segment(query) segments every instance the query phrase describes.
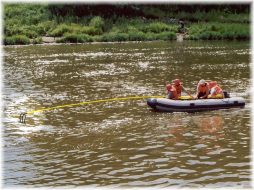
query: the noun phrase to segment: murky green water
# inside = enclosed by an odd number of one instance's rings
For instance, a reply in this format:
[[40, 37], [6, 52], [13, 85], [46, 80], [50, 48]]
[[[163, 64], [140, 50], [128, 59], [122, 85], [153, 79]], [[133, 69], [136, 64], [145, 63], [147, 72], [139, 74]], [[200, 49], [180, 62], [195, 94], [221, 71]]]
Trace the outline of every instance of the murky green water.
[[[164, 42], [105, 44], [69, 45], [54, 45], [5, 47], [3, 68], [4, 78], [4, 86], [3, 93], [4, 101], [3, 136], [4, 140], [3, 157], [3, 179], [5, 187], [16, 186], [30, 186], [34, 187], [49, 186], [82, 186], [86, 185], [99, 186], [127, 187], [131, 186], [140, 187], [152, 186], [161, 187], [250, 187], [250, 153], [250, 49], [250, 44], [246, 42]], [[244, 109], [235, 109], [214, 111], [190, 114], [186, 113], [160, 113], [152, 112], [147, 106], [145, 100], [139, 100], [119, 101], [79, 106], [59, 109], [28, 115], [26, 124], [19, 123], [18, 114], [24, 111], [36, 110], [41, 108], [107, 98], [134, 96], [157, 95], [163, 95], [165, 81], [180, 78], [188, 89], [194, 94], [197, 83], [201, 78], [215, 80], [233, 96], [241, 96], [245, 98], [247, 103]]]

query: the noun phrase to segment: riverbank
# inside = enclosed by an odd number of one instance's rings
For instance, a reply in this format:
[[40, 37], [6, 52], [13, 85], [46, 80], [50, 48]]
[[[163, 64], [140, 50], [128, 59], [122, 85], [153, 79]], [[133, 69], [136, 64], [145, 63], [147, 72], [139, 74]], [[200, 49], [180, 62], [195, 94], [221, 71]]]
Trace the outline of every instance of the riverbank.
[[[102, 6], [105, 12], [97, 10], [102, 7], [87, 5], [83, 5], [79, 7], [68, 5], [57, 5], [9, 4], [4, 4], [4, 11], [5, 20], [4, 27], [4, 44], [9, 45], [22, 44], [63, 43], [107, 42], [140, 41], [149, 41], [160, 40], [167, 41], [176, 40], [179, 33], [183, 34], [183, 40], [250, 40], [250, 21], [248, 7], [241, 10], [237, 7], [223, 6], [225, 7], [215, 6], [211, 7], [207, 6], [189, 6], [190, 10], [185, 10], [183, 6], [164, 6], [159, 5], [149, 6], [143, 5], [131, 7], [131, 5], [122, 6]], [[112, 15], [106, 15], [107, 9], [112, 11]], [[117, 10], [128, 10], [125, 15]], [[87, 10], [89, 7], [89, 15], [84, 15]], [[134, 8], [139, 8], [135, 13]]]
[[[144, 41], [120, 41], [104, 42], [87, 42], [79, 43], [73, 42], [75, 43], [68, 42], [70, 43], [64, 42], [57, 42], [55, 38], [55, 41], [53, 37], [47, 37], [46, 36], [47, 40], [43, 39], [45, 38], [43, 37], [42, 43], [36, 44], [31, 44], [33, 43], [27, 44], [22, 44], [6, 45], [9, 47], [15, 47], [30, 46], [34, 46], [34, 45], [38, 46], [42, 46], [47, 45], [47, 46], [56, 45], [64, 45], [64, 44], [68, 45], [72, 45], [89, 44], [93, 45], [100, 44], [120, 44], [137, 43], [148, 43], [159, 42], [163, 42], [163, 40]], [[180, 39], [179, 41], [181, 41]]]

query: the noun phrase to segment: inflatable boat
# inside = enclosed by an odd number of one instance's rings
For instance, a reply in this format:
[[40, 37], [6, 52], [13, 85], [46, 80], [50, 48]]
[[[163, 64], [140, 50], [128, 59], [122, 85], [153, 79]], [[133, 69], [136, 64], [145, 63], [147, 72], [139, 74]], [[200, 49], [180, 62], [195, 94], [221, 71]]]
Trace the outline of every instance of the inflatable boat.
[[164, 98], [151, 98], [147, 99], [147, 104], [153, 109], [157, 111], [166, 112], [196, 112], [201, 111], [216, 110], [221, 109], [236, 108], [238, 107], [243, 108], [245, 105], [245, 100], [241, 97], [230, 97], [232, 98], [214, 99], [207, 99], [187, 100], [175, 100]]

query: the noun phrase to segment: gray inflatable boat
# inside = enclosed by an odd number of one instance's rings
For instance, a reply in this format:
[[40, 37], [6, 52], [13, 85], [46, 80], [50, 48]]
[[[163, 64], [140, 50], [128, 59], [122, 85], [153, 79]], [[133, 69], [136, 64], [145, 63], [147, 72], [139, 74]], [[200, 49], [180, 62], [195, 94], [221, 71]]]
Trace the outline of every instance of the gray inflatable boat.
[[216, 99], [208, 99], [188, 100], [174, 100], [163, 98], [151, 98], [147, 99], [147, 104], [152, 108], [157, 111], [168, 112], [194, 112], [211, 110], [226, 109], [239, 107], [242, 108], [245, 106], [245, 100], [241, 97], [230, 97], [232, 98]]

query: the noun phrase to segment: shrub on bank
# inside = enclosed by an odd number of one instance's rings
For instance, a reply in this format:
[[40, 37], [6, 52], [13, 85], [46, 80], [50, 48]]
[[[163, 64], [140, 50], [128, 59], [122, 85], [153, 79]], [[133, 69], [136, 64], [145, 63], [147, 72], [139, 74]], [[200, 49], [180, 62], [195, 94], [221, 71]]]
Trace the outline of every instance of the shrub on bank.
[[63, 36], [64, 33], [71, 32], [73, 29], [69, 26], [65, 24], [61, 24], [59, 25], [54, 29], [49, 32], [49, 36], [55, 37], [59, 37]]
[[28, 28], [28, 27], [24, 29], [22, 30], [24, 31], [20, 32], [20, 35], [23, 35], [28, 37], [29, 38], [35, 38], [39, 36], [39, 34], [37, 32], [35, 27], [32, 27]]
[[76, 24], [73, 23], [68, 25], [66, 24], [62, 24], [58, 25], [55, 29], [49, 32], [49, 36], [57, 37], [61, 37], [62, 36], [66, 33], [82, 34], [95, 35], [101, 35], [103, 32], [101, 28], [97, 28], [93, 26], [83, 26]]
[[174, 29], [176, 33], [177, 29], [178, 28], [171, 27], [168, 25], [164, 23], [158, 22], [153, 22], [155, 23], [151, 23], [147, 26], [146, 26], [141, 30], [146, 33], [148, 32], [159, 33], [167, 31], [174, 31]]
[[101, 35], [94, 35], [96, 36], [92, 36], [93, 43], [94, 42], [103, 42], [103, 36]]
[[56, 23], [53, 21], [44, 21], [46, 22], [42, 22], [37, 25], [37, 32], [41, 35], [46, 35], [48, 31], [52, 28], [56, 28]]
[[150, 32], [145, 34], [146, 38], [147, 41], [151, 41], [158, 40], [158, 34], [152, 33]]
[[244, 40], [246, 39], [250, 39], [250, 31], [246, 30], [244, 31], [237, 31], [235, 34], [235, 39]]
[[15, 36], [5, 37], [4, 42], [5, 45], [25, 45], [30, 43], [30, 39], [26, 36], [22, 35], [13, 35]]
[[102, 29], [89, 26], [83, 26], [81, 32], [82, 33], [83, 33], [94, 36], [97, 35], [101, 35], [103, 33]]
[[101, 37], [103, 38], [97, 38], [99, 37], [94, 38], [94, 41], [98, 41], [97, 40], [106, 42], [125, 41], [141, 41], [160, 40], [172, 40], [176, 39], [176, 34], [172, 32], [163, 32], [158, 34], [154, 33], [133, 32], [127, 33], [114, 33], [110, 32], [112, 33], [105, 34]]
[[92, 42], [93, 40], [90, 36], [85, 34], [80, 34], [68, 33], [66, 34], [65, 34], [63, 38], [57, 41], [59, 43], [77, 43]]
[[38, 36], [39, 35], [37, 31], [37, 27], [34, 25], [29, 25], [31, 26], [25, 25], [11, 25], [7, 23], [6, 22], [5, 31], [6, 36], [22, 35], [26, 36], [30, 38], [34, 38]]
[[105, 34], [102, 36], [102, 41], [105, 42], [113, 42], [120, 41], [118, 42], [124, 41], [128, 41], [129, 39], [129, 38], [128, 34], [124, 33], [111, 33], [113, 32]]
[[222, 39], [222, 37], [221, 33], [213, 31], [206, 31], [204, 32], [199, 35], [199, 39], [204, 40], [217, 40]]
[[12, 37], [5, 37], [4, 40], [4, 45], [15, 45], [15, 39]]
[[216, 23], [198, 23], [200, 24], [195, 24], [191, 25], [188, 29], [189, 33], [189, 38], [187, 39], [196, 40], [200, 40], [198, 39], [205, 40], [222, 40], [220, 39], [231, 40], [238, 39], [240, 40], [245, 39], [249, 39], [250, 37], [250, 28], [248, 24], [242, 24], [234, 23], [230, 24]]
[[42, 37], [38, 37], [34, 39], [32, 41], [33, 44], [42, 44]]
[[128, 34], [129, 36], [129, 40], [132, 41], [143, 41], [147, 40], [146, 34], [142, 32], [135, 32], [133, 31]]
[[89, 25], [89, 26], [99, 29], [103, 30], [104, 28], [105, 23], [104, 22], [103, 18], [99, 17], [101, 16], [95, 16], [97, 17], [93, 17], [90, 22]]
[[157, 39], [162, 40], [175, 40], [176, 38], [176, 33], [172, 32], [164, 32], [157, 34]]

